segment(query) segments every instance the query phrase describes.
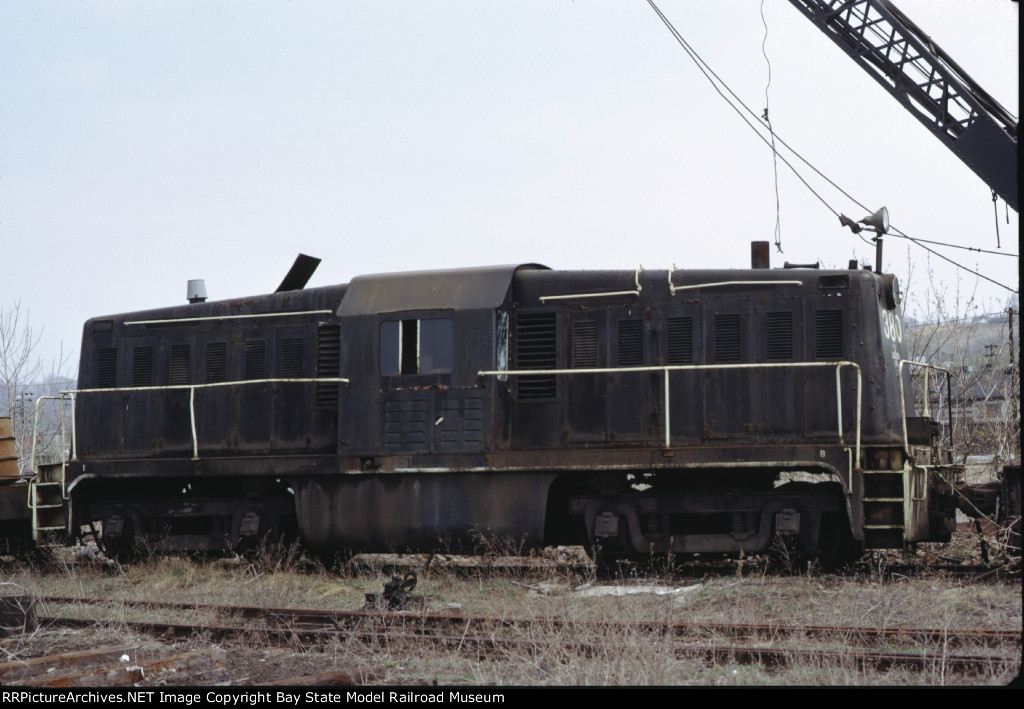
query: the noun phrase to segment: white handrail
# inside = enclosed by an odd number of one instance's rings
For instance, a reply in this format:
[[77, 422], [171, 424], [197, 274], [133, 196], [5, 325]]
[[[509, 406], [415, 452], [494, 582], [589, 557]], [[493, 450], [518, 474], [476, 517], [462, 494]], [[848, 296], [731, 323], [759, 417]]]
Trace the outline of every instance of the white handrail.
[[862, 374], [860, 365], [851, 361], [830, 361], [823, 362], [750, 363], [746, 364], [692, 365], [670, 365], [599, 368], [505, 370], [494, 371], [490, 370], [478, 371], [478, 376], [502, 376], [515, 375], [524, 376], [537, 375], [606, 374], [632, 372], [662, 372], [664, 376], [665, 434], [665, 448], [670, 448], [670, 402], [669, 373], [674, 371], [719, 370], [807, 367], [835, 367], [836, 373], [838, 432], [840, 443], [844, 442], [842, 427], [842, 396], [840, 374], [842, 367], [854, 367], [857, 375], [856, 398], [855, 453], [855, 467], [860, 468], [861, 415], [862, 401]]
[[194, 403], [196, 390], [220, 387], [255, 384], [278, 383], [330, 383], [347, 384], [351, 381], [347, 378], [335, 377], [325, 377], [323, 378], [269, 378], [197, 384], [151, 386], [78, 389], [62, 391], [61, 394], [67, 394], [72, 396], [72, 460], [77, 460], [77, 445], [75, 433], [75, 407], [76, 395], [85, 394], [137, 392], [142, 391], [167, 391], [190, 390], [190, 419], [193, 447], [193, 460], [199, 460], [198, 449], [198, 440], [196, 427]]
[[[40, 396], [35, 400], [34, 421], [31, 453], [30, 462], [30, 470], [34, 473], [36, 469], [35, 461], [36, 455], [36, 445], [38, 438], [38, 428], [40, 412], [40, 402], [46, 400], [58, 400], [65, 401], [71, 399], [73, 409], [73, 397], [66, 396], [64, 392], [60, 392], [60, 395], [48, 395]], [[62, 403], [61, 410], [61, 431], [62, 465], [65, 464], [66, 444], [65, 411]]]
[[309, 311], [290, 311], [270, 313], [251, 313], [204, 316], [158, 319], [131, 321], [124, 321], [123, 325], [128, 326], [194, 322], [246, 319], [285, 317], [308, 315], [334, 315], [334, 310], [313, 310]]
[[678, 291], [685, 290], [716, 287], [737, 286], [755, 286], [760, 285], [764, 286], [785, 285], [793, 285], [802, 286], [803, 282], [799, 280], [735, 280], [731, 281], [712, 282], [678, 286], [669, 283], [671, 295], [675, 295]]
[[901, 422], [904, 451], [909, 456], [909, 445], [907, 427], [907, 419], [905, 397], [905, 391], [903, 381], [903, 365], [911, 365], [925, 368], [925, 381], [924, 400], [925, 416], [929, 416], [928, 388], [929, 384], [928, 373], [933, 369], [944, 372], [946, 376], [947, 392], [947, 402], [951, 441], [952, 439], [952, 425], [953, 427], [951, 388], [951, 371], [947, 368], [923, 362], [908, 360], [901, 360], [898, 368], [901, 414]]
[[636, 289], [631, 291], [612, 291], [588, 293], [581, 293], [567, 294], [543, 296], [539, 297], [539, 302], [544, 303], [550, 300], [558, 300], [579, 299], [595, 297], [624, 296], [622, 295], [638, 295], [642, 292], [642, 287], [639, 281], [639, 275], [643, 272], [643, 268], [641, 264], [636, 270], [634, 278]]

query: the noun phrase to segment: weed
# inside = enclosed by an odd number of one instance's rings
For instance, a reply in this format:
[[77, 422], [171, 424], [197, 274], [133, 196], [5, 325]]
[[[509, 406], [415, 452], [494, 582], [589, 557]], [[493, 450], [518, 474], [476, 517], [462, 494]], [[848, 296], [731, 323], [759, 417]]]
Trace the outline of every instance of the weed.
[[[925, 671], [863, 669], [856, 660], [860, 638], [793, 637], [793, 646], [816, 645], [849, 649], [837, 662], [828, 665], [796, 656], [783, 666], [714, 663], [678, 652], [680, 639], [655, 629], [659, 624], [686, 623], [707, 628], [685, 642], [725, 644], [737, 641], [709, 629], [716, 624], [784, 622], [795, 626], [940, 627], [953, 631], [969, 627], [1020, 628], [1021, 615], [1019, 584], [964, 585], [958, 580], [933, 575], [896, 580], [884, 570], [886, 556], [877, 554], [872, 569], [859, 576], [819, 575], [813, 567], [792, 575], [750, 574], [762, 561], [743, 555], [743, 574], [704, 578], [692, 593], [662, 596], [647, 593], [589, 598], [576, 591], [578, 575], [548, 564], [510, 569], [498, 561], [520, 541], [498, 540], [481, 533], [478, 543], [489, 551], [480, 562], [488, 571], [469, 575], [438, 561], [427, 566], [422, 557], [402, 557], [402, 563], [423, 566], [415, 592], [425, 595], [428, 610], [457, 606], [461, 614], [499, 618], [491, 637], [495, 650], [482, 657], [474, 644], [418, 645], [399, 636], [398, 616], [381, 612], [376, 635], [336, 637], [322, 644], [273, 649], [268, 638], [255, 635], [233, 651], [232, 679], [245, 677], [249, 683], [294, 676], [297, 664], [307, 673], [360, 665], [382, 673], [376, 681], [388, 684], [592, 685], [611, 684], [829, 685], [1005, 683], [1020, 667], [995, 668], [982, 679], [960, 676], [942, 658], [968, 650], [921, 638], [893, 639], [888, 642], [893, 653], [924, 648], [937, 662]], [[23, 566], [0, 579], [18, 584], [30, 593], [193, 602], [197, 604], [359, 609], [367, 592], [376, 591], [395, 573], [394, 560], [367, 560], [361, 578], [337, 574], [288, 547], [268, 547], [244, 559], [226, 560], [180, 557], [151, 557], [130, 565], [52, 564], [45, 569]], [[41, 630], [23, 637], [0, 639], [0, 651], [12, 658], [105, 643], [140, 642], [124, 625], [125, 620], [212, 622], [198, 612], [140, 610], [118, 602], [104, 606], [74, 606], [66, 612], [103, 621], [86, 644], [65, 631]], [[190, 649], [208, 648], [212, 641], [198, 636], [182, 643]], [[615, 580], [618, 589], [638, 586], [628, 577]], [[594, 583], [593, 572], [584, 572], [583, 578]], [[791, 641], [780, 635], [772, 645]]]

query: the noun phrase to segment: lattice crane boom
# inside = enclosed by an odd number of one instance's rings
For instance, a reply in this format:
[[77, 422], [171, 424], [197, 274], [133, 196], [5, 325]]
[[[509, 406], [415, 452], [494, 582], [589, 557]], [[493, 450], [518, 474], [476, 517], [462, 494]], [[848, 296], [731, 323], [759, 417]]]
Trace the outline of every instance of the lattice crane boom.
[[888, 0], [789, 0], [792, 4], [850, 56], [984, 181], [1015, 211], [1019, 211], [1017, 181], [1017, 119], [986, 92], [924, 33]]

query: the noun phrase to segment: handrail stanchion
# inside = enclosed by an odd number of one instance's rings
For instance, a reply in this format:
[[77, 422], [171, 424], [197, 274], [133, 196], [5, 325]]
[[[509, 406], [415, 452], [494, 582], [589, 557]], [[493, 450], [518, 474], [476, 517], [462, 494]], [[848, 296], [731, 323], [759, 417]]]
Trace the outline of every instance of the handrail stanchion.
[[670, 448], [670, 404], [669, 369], [667, 367], [663, 368], [664, 392], [664, 401], [665, 413], [664, 417], [665, 435], [665, 449]]
[[193, 443], [193, 460], [199, 460], [198, 451], [198, 443], [195, 416], [195, 386], [190, 389], [190, 420]]
[[291, 383], [319, 383], [347, 384], [351, 381], [347, 378], [338, 377], [308, 378], [296, 377], [294, 378], [271, 378], [198, 384], [130, 387], [121, 387], [78, 389], [62, 391], [62, 395], [70, 396], [72, 403], [72, 460], [77, 461], [77, 447], [75, 420], [75, 409], [76, 395], [81, 394], [140, 392], [145, 391], [165, 391], [188, 390], [190, 394], [190, 419], [193, 447], [193, 461], [199, 460], [198, 451], [198, 441], [194, 403], [196, 390], [209, 388], [241, 385]]
[[856, 395], [857, 403], [855, 432], [856, 446], [856, 467], [860, 468], [860, 450], [862, 415], [862, 373], [860, 365], [852, 361], [827, 361], [825, 362], [781, 362], [745, 364], [697, 365], [667, 365], [600, 368], [538, 369], [512, 370], [481, 370], [476, 373], [478, 377], [492, 376], [506, 378], [510, 376], [599, 374], [619, 374], [633, 372], [664, 372], [663, 383], [665, 407], [665, 427], [664, 442], [665, 448], [669, 448], [671, 443], [670, 426], [670, 398], [669, 375], [672, 371], [758, 369], [805, 367], [836, 367], [836, 379], [838, 434], [841, 444], [845, 439], [843, 433], [841, 371], [842, 367], [853, 367], [857, 374]]
[[837, 364], [835, 371], [836, 379], [837, 411], [838, 433], [840, 444], [844, 443], [843, 434], [842, 407], [841, 372], [841, 365]]

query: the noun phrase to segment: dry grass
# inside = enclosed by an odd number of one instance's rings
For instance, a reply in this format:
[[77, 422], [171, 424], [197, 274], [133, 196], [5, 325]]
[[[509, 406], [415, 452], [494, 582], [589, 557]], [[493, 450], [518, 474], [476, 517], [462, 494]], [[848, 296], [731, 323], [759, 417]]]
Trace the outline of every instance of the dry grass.
[[[704, 624], [767, 623], [789, 626], [843, 625], [874, 628], [1021, 629], [1020, 582], [973, 585], [940, 574], [909, 578], [866, 573], [852, 578], [821, 574], [814, 569], [790, 575], [774, 575], [750, 561], [742, 574], [726, 574], [697, 581], [661, 577], [604, 581], [551, 566], [515, 572], [500, 564], [491, 571], [467, 575], [435, 564], [421, 575], [414, 593], [424, 595], [426, 611], [501, 617], [505, 621], [495, 650], [479, 654], [466, 647], [410, 645], [396, 635], [385, 634], [369, 641], [352, 635], [316, 645], [277, 648], [256, 638], [222, 644], [229, 652], [225, 667], [209, 675], [147, 678], [146, 684], [227, 681], [249, 684], [361, 665], [383, 673], [378, 681], [388, 684], [499, 685], [884, 685], [1005, 684], [1018, 674], [1020, 661], [977, 678], [953, 674], [941, 661], [944, 652], [1005, 655], [1013, 648], [923, 646], [917, 638], [902, 638], [876, 649], [927, 652], [939, 659], [926, 670], [861, 668], [856, 659], [860, 640], [820, 636], [734, 639], [705, 631], [686, 640], [696, 646], [769, 644], [774, 647], [845, 649], [838, 661], [795, 660], [783, 667], [710, 661], [678, 651], [677, 641], [647, 630], [645, 622]], [[360, 609], [367, 593], [379, 592], [390, 575], [383, 566], [360, 569], [360, 575], [335, 573], [308, 561], [293, 549], [275, 549], [251, 561], [154, 557], [130, 565], [53, 563], [44, 568], [15, 567], [0, 574], [0, 581], [12, 582], [37, 595], [100, 596], [118, 601], [151, 600], [216, 605]], [[135, 609], [123, 602], [98, 606], [81, 606], [67, 612], [104, 619], [94, 631], [45, 630], [0, 640], [0, 649], [9, 657], [28, 657], [120, 642], [138, 652], [172, 654], [211, 646], [201, 634], [184, 641], [158, 641], [135, 635], [123, 626], [124, 619], [200, 623], [212, 621], [197, 612]], [[612, 584], [622, 594], [642, 584], [685, 590], [659, 595], [651, 591], [629, 595], [588, 596], [578, 589]], [[499, 557], [491, 553], [480, 561], [485, 567]]]

